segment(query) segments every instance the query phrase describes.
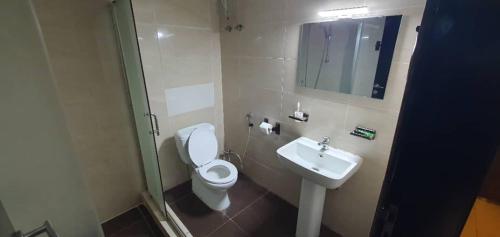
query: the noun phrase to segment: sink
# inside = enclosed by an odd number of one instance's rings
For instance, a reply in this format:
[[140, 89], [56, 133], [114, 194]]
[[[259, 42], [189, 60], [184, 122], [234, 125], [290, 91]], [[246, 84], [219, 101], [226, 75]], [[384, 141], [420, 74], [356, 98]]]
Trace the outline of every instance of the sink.
[[319, 236], [319, 232], [321, 225], [323, 206], [326, 193], [326, 189], [335, 189], [339, 187], [343, 184], [358, 170], [362, 163], [362, 158], [357, 155], [338, 149], [330, 147], [326, 150], [322, 150], [317, 141], [305, 137], [301, 137], [281, 147], [277, 150], [278, 156], [281, 162], [288, 168], [302, 177], [299, 211], [296, 234], [297, 237], [310, 237]]
[[339, 187], [358, 170], [362, 162], [362, 158], [354, 154], [330, 147], [324, 152], [320, 151], [321, 146], [319, 146], [317, 141], [305, 137], [301, 137], [283, 146], [276, 151], [281, 159], [280, 159], [289, 169], [307, 179], [317, 184], [324, 186], [329, 189], [334, 189]]

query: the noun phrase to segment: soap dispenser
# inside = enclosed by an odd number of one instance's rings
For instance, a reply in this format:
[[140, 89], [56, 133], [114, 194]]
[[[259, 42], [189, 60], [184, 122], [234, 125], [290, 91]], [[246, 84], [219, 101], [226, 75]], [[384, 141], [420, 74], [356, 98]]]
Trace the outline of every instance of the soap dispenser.
[[293, 114], [294, 115], [290, 115], [289, 118], [293, 119], [297, 122], [307, 122], [308, 120], [309, 115], [301, 110], [301, 104], [298, 100], [296, 109]]

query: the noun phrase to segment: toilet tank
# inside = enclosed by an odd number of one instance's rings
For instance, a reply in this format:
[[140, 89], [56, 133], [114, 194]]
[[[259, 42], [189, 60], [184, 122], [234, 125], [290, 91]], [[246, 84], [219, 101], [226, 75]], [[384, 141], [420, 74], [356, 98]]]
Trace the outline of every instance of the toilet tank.
[[212, 124], [208, 123], [201, 123], [195, 125], [180, 129], [175, 134], [175, 140], [177, 149], [180, 157], [183, 162], [187, 164], [191, 164], [187, 150], [187, 142], [189, 138], [189, 137], [194, 130], [198, 128], [207, 128], [212, 131], [214, 132], [215, 128]]

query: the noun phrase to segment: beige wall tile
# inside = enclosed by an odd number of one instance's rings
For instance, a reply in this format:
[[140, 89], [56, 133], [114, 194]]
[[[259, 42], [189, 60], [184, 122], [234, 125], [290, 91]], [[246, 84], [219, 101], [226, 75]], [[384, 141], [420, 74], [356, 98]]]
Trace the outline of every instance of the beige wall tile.
[[240, 40], [239, 40], [241, 33], [238, 31], [234, 31], [234, 30], [230, 32], [225, 31], [224, 28], [227, 25], [222, 21], [220, 21], [224, 23], [222, 23], [221, 29], [223, 29], [221, 32], [221, 38], [220, 42], [222, 46], [223, 45], [225, 46], [221, 48], [221, 54], [226, 57], [235, 57], [239, 55], [240, 53]]
[[162, 177], [163, 187], [174, 187], [190, 179], [190, 176], [187, 165], [182, 161], [178, 155], [177, 149], [175, 143], [175, 139], [171, 136], [167, 138], [162, 140], [161, 139], [161, 144], [157, 147], [158, 151], [158, 155], [160, 159], [160, 166]]
[[189, 59], [169, 57], [164, 57], [162, 61], [163, 61], [163, 70], [162, 72], [163, 76], [162, 80], [163, 80], [165, 84], [165, 88], [171, 88], [194, 85], [199, 84], [205, 84], [213, 81], [213, 78], [211, 74], [211, 63], [209, 58], [197, 59]]
[[163, 36], [159, 38], [161, 54], [164, 56], [182, 58], [207, 58], [214, 53], [212, 42], [213, 38], [212, 37], [214, 33], [209, 30], [178, 27], [163, 25], [159, 25], [157, 32]]
[[285, 12], [286, 0], [275, 0], [271, 1], [265, 0], [255, 0], [251, 1], [238, 1], [237, 18], [241, 23], [246, 25], [253, 24], [258, 24], [279, 22], [284, 20]]
[[154, 4], [157, 23], [171, 25], [189, 27], [211, 28], [210, 13], [211, 8], [210, 5], [210, 1], [204, 0], [156, 0]]
[[[190, 175], [186, 165], [179, 159], [173, 136], [178, 129], [204, 122], [212, 123], [215, 127], [220, 149], [224, 147], [223, 91], [221, 61], [221, 51], [215, 2], [202, 0], [143, 0], [136, 0], [133, 7], [134, 13], [141, 16], [136, 21], [140, 44], [141, 56], [145, 73], [145, 79], [149, 95], [151, 111], [159, 116], [160, 136], [155, 137], [157, 146], [164, 189], [167, 190], [190, 179]], [[168, 117], [164, 89], [210, 83], [214, 83], [215, 99], [215, 106], [171, 117]], [[149, 14], [153, 8], [153, 19]]]
[[282, 59], [253, 58], [252, 58], [241, 58], [239, 61], [238, 73], [238, 78], [242, 87], [245, 88], [251, 87], [258, 88], [262, 88], [275, 91], [281, 92], [282, 86], [283, 70], [282, 70], [284, 62]]
[[222, 81], [223, 97], [223, 101], [224, 105], [229, 105], [233, 103], [236, 103], [240, 96], [240, 83], [238, 73], [238, 59], [229, 58], [223, 57], [222, 59], [222, 63], [224, 66], [222, 69]]
[[[419, 0], [405, 1], [358, 0], [354, 1], [348, 0], [334, 1], [322, 0], [304, 1], [300, 0], [274, 1], [260, 1], [240, 0], [234, 18], [239, 22], [243, 22], [244, 28], [241, 32], [222, 32], [221, 44], [222, 48], [222, 78], [224, 97], [224, 118], [226, 146], [244, 155], [248, 131], [244, 115], [250, 112], [254, 113], [256, 126], [265, 117], [282, 122], [282, 135], [263, 136], [256, 128], [251, 129], [250, 141], [247, 148], [243, 172], [260, 184], [269, 189], [291, 203], [297, 206], [300, 190], [300, 177], [296, 176], [284, 168], [276, 158], [275, 149], [300, 136], [306, 136], [317, 140], [324, 136], [330, 136], [334, 147], [361, 155], [364, 159], [364, 163], [358, 173], [354, 176], [339, 190], [329, 190], [325, 204], [323, 223], [345, 236], [367, 236], [377, 203], [389, 156], [405, 85], [409, 62], [416, 36], [415, 29], [421, 18], [424, 1]], [[320, 20], [316, 13], [321, 10], [356, 6], [368, 4], [374, 15], [384, 14], [389, 15], [404, 14], [384, 100], [378, 100], [319, 90], [296, 87], [297, 58], [301, 23]], [[377, 140], [371, 141], [348, 135], [356, 125], [363, 125], [377, 130]], [[302, 109], [311, 115], [308, 123], [295, 123], [286, 117], [295, 110], [297, 101], [301, 101]]]
[[[137, 35], [141, 53], [142, 54], [146, 53], [147, 54], [158, 54], [159, 52], [158, 32], [158, 28], [156, 24], [152, 23], [144, 23], [136, 19], [136, 23]], [[146, 61], [149, 58], [145, 57], [144, 57]]]
[[273, 24], [268, 24], [246, 25], [244, 29], [240, 34], [239, 52], [239, 56], [248, 57], [262, 57], [283, 58], [283, 42], [284, 28], [283, 24], [279, 23], [271, 23]]
[[246, 143], [248, 137], [249, 131], [247, 122], [245, 118], [245, 114], [239, 107], [235, 106], [224, 106], [224, 126], [230, 129], [225, 129], [225, 146], [243, 156]]
[[299, 24], [286, 24], [285, 27], [285, 37], [284, 42], [285, 46], [284, 47], [284, 56], [286, 60], [296, 60], [298, 57], [299, 48], [300, 34], [300, 29], [301, 25]]
[[156, 22], [155, 21], [154, 2], [157, 0], [132, 0], [132, 6], [134, 10], [134, 17], [137, 22], [150, 23]]
[[140, 200], [140, 194], [144, 189], [144, 183], [141, 163], [128, 101], [125, 80], [122, 76], [121, 67], [114, 36], [108, 2], [104, 0], [74, 1], [58, 1], [34, 0], [35, 10], [39, 18], [43, 36], [46, 42], [57, 91], [61, 100], [74, 148], [82, 166], [85, 180], [101, 221], [108, 220], [138, 204]]
[[257, 87], [250, 87], [244, 87], [241, 92], [241, 99], [239, 105], [243, 111], [251, 112], [262, 119], [262, 118], [266, 117], [270, 119], [275, 121], [281, 117], [281, 100], [282, 96], [281, 92], [274, 91]]

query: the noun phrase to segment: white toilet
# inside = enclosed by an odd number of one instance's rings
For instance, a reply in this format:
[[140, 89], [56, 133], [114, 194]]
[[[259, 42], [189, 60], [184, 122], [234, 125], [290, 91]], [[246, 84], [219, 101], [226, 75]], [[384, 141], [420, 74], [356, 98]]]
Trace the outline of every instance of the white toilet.
[[185, 163], [193, 167], [192, 180], [192, 190], [209, 208], [216, 210], [223, 210], [230, 206], [230, 202], [227, 190], [235, 184], [238, 176], [238, 171], [234, 165], [226, 161], [218, 159], [218, 145], [214, 130], [214, 126], [208, 123], [203, 123], [178, 130], [175, 135], [176, 145], [181, 159]]

